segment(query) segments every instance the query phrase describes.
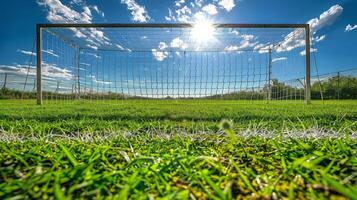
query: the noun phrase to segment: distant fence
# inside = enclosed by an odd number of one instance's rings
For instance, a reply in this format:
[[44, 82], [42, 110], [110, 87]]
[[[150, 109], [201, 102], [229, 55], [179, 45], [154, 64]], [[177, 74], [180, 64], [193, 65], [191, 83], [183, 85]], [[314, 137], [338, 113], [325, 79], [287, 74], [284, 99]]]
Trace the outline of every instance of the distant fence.
[[[320, 99], [322, 98], [328, 100], [329, 99], [357, 99], [357, 68], [353, 69], [324, 74], [318, 76], [312, 77], [312, 95], [311, 93], [313, 99]], [[322, 97], [321, 96], [322, 93]]]

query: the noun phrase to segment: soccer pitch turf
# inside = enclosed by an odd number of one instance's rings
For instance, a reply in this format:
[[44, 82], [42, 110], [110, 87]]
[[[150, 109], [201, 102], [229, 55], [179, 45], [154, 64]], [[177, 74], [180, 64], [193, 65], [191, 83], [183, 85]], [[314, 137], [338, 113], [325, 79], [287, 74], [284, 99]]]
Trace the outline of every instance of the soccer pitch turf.
[[0, 100], [0, 198], [16, 197], [21, 198], [92, 198], [98, 197], [142, 199], [158, 198], [177, 199], [194, 199], [279, 198], [302, 199], [345, 198], [356, 199], [357, 195], [357, 101], [313, 101], [312, 105], [305, 105], [301, 102], [287, 101], [276, 102], [254, 101], [198, 100], [134, 100], [112, 101], [45, 101], [45, 105], [41, 107], [35, 105], [35, 100]]

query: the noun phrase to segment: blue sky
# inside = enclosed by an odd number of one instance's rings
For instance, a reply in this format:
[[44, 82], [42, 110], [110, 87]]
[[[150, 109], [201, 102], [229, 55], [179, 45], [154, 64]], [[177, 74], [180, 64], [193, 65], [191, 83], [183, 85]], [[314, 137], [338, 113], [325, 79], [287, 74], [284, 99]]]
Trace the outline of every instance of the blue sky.
[[[173, 1], [163, 0], [45, 0], [14, 0], [10, 1], [1, 1], [0, 24], [2, 28], [0, 35], [0, 66], [23, 66], [29, 61], [35, 38], [35, 23], [57, 23], [61, 22], [82, 23], [169, 23], [194, 22], [199, 17], [207, 19], [211, 22], [218, 23], [309, 23], [314, 27], [313, 42], [313, 48], [320, 73], [325, 73], [357, 67], [357, 16], [356, 12], [357, 0], [301, 0], [297, 1], [287, 0], [180, 0]], [[273, 56], [279, 63], [279, 59], [284, 60], [284, 51], [281, 55], [277, 54]], [[158, 45], [157, 50], [160, 55], [153, 53], [154, 58], [160, 57], [163, 52]]]

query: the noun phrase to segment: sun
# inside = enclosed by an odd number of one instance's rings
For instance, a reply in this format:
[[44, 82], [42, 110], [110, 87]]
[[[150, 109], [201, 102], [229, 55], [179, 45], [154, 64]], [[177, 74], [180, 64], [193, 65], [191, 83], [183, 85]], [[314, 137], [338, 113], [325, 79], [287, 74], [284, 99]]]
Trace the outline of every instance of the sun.
[[191, 32], [191, 36], [193, 41], [197, 43], [202, 44], [209, 43], [214, 37], [215, 29], [212, 23], [207, 20], [200, 20], [195, 22]]

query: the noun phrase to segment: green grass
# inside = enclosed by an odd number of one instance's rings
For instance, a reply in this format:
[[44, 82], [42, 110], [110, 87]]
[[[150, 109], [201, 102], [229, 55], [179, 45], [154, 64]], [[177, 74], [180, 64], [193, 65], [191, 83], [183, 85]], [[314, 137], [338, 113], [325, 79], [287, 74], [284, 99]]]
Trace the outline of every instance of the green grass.
[[[339, 101], [315, 102], [311, 105], [305, 105], [300, 102], [272, 102], [268, 104], [263, 101], [238, 101], [184, 100], [180, 101], [170, 100], [159, 101], [147, 100], [80, 102], [47, 102], [42, 108], [34, 105], [35, 101], [3, 100], [0, 103], [0, 199], [12, 197], [21, 198], [99, 198], [104, 196], [114, 198], [148, 199], [152, 198], [175, 199], [205, 199], [266, 198], [309, 199], [342, 198], [356, 199], [357, 195], [357, 122], [357, 101]], [[227, 123], [219, 123], [224, 119], [231, 121]]]
[[232, 119], [235, 125], [234, 130], [239, 131], [250, 129], [264, 129], [278, 131], [285, 130], [305, 130], [311, 128], [321, 128], [341, 132], [357, 132], [357, 101], [338, 101], [316, 102], [308, 106], [300, 102], [272, 102], [268, 104], [264, 101], [233, 101], [187, 100], [183, 101], [165, 100], [158, 101], [150, 100], [111, 101], [91, 102], [49, 102], [43, 107], [36, 106], [34, 101], [1, 101], [0, 116], [0, 126], [7, 132], [38, 134], [80, 132], [80, 133], [129, 131], [134, 132], [145, 132], [152, 129], [166, 132], [178, 129], [190, 132], [205, 131], [216, 132], [218, 123], [223, 119]]

